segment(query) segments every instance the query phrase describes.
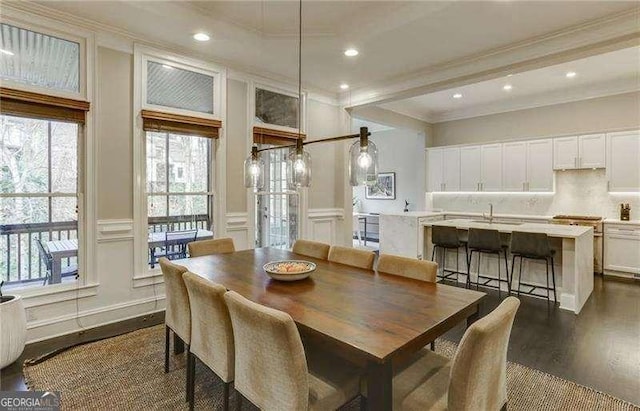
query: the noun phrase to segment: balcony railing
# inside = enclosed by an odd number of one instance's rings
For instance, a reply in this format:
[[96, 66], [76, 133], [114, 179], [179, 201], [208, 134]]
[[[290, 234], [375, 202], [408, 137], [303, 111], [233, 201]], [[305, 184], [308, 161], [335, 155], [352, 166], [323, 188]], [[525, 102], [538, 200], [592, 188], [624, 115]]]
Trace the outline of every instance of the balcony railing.
[[[47, 276], [47, 270], [46, 263], [41, 258], [36, 240], [40, 240], [44, 244], [49, 241], [72, 239], [77, 239], [77, 221], [0, 225], [0, 280], [4, 280], [6, 286], [35, 283], [39, 281], [43, 282]], [[149, 232], [160, 232], [199, 229], [210, 229], [211, 223], [208, 214], [198, 215], [159, 217], [148, 217]], [[62, 267], [77, 263], [77, 257], [69, 257], [62, 260]]]

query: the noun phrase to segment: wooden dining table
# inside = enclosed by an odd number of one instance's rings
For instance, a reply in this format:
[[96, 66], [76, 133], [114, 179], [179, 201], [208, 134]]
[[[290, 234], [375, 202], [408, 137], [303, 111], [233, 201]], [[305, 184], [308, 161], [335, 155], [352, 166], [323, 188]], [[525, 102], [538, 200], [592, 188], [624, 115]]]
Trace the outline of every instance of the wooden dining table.
[[[257, 303], [288, 313], [296, 323], [303, 337], [320, 340], [324, 348], [365, 369], [367, 385], [367, 405], [370, 410], [392, 410], [392, 364], [409, 357], [452, 328], [465, 321], [468, 325], [477, 319], [484, 293], [441, 284], [432, 283], [380, 273], [296, 254], [286, 250], [271, 248], [259, 248], [231, 253], [174, 260], [192, 272], [219, 284]], [[288, 259], [312, 261], [318, 266], [309, 278], [294, 282], [275, 281], [262, 268], [268, 262]]]

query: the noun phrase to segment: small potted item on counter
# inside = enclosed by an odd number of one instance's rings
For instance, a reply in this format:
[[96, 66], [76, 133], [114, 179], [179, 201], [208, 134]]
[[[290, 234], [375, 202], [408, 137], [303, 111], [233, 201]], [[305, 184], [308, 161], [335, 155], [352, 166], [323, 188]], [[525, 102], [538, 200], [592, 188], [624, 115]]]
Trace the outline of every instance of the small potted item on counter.
[[620, 220], [625, 221], [629, 221], [630, 219], [630, 205], [628, 204], [620, 204]]

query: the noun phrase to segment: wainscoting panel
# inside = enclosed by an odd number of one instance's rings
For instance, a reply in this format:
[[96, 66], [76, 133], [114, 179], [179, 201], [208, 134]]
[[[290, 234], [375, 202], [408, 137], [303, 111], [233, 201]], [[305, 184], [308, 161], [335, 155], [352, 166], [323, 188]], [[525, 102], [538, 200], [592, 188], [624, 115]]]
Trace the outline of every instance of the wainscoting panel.
[[98, 231], [97, 240], [99, 243], [104, 242], [118, 241], [133, 240], [134, 232], [134, 225], [132, 219], [113, 219], [109, 220], [99, 220], [97, 223]]
[[227, 235], [233, 239], [237, 250], [243, 250], [253, 248], [251, 227], [248, 220], [248, 213], [244, 212], [226, 213], [226, 229]]
[[323, 242], [331, 244], [337, 244], [342, 236], [340, 235], [344, 218], [344, 209], [331, 208], [329, 209], [308, 209], [308, 215], [307, 232], [304, 237], [311, 240]]

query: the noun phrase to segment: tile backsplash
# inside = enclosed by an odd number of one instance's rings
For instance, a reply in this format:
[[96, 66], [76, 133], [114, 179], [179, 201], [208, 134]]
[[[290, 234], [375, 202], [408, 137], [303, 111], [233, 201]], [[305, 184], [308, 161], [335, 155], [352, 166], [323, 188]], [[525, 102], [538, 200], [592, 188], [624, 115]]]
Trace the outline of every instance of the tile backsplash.
[[499, 214], [552, 215], [561, 214], [594, 215], [609, 218], [619, 218], [619, 203], [629, 203], [631, 207], [631, 219], [636, 220], [640, 219], [640, 193], [608, 193], [607, 188], [607, 178], [605, 169], [596, 170], [571, 170], [555, 172], [555, 193], [426, 193], [426, 199], [427, 209], [441, 209], [449, 211], [486, 212], [491, 202], [494, 206], [494, 213]]

